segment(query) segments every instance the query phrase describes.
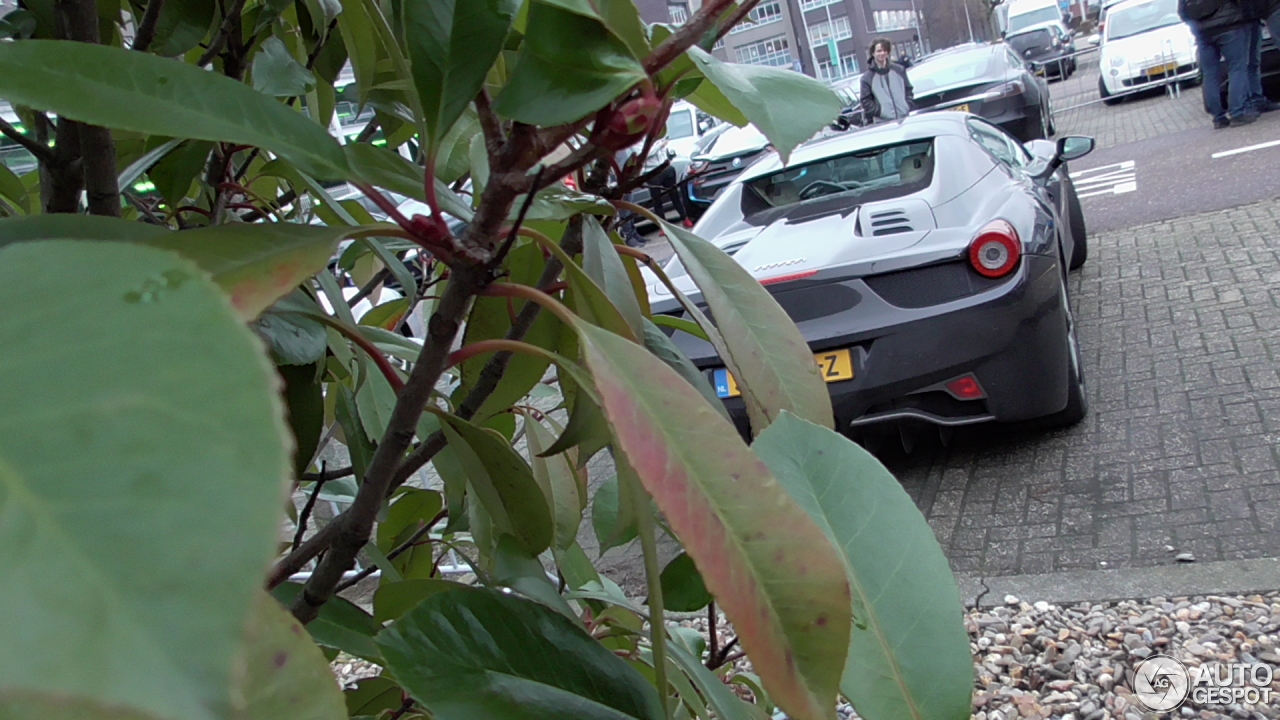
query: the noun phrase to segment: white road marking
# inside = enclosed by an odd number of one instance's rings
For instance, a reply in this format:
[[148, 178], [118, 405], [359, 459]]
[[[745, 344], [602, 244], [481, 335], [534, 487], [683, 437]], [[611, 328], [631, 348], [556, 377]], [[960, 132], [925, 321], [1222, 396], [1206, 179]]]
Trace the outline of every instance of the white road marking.
[[1212, 154], [1211, 158], [1215, 159], [1272, 147], [1280, 146], [1280, 140], [1277, 140], [1244, 147]]
[[1084, 198], [1102, 195], [1117, 195], [1136, 191], [1136, 162], [1132, 160], [1070, 173], [1071, 178], [1075, 185], [1079, 198]]

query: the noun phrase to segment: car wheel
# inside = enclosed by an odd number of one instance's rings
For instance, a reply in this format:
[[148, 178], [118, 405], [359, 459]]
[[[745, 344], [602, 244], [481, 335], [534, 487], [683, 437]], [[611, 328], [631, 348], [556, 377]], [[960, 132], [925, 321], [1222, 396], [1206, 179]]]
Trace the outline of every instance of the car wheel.
[[1038, 116], [1025, 118], [1022, 135], [1019, 139], [1023, 142], [1028, 142], [1032, 140], [1043, 139], [1047, 138], [1044, 111], [1044, 105], [1041, 104]]
[[1072, 232], [1073, 250], [1069, 265], [1069, 270], [1076, 270], [1086, 262], [1088, 251], [1086, 225], [1082, 206], [1073, 184], [1068, 179], [1065, 183], [1067, 188], [1067, 209]]
[[1047, 428], [1065, 428], [1075, 425], [1087, 415], [1088, 409], [1087, 387], [1083, 371], [1073, 312], [1070, 305], [1065, 276], [1061, 281], [1061, 297], [1067, 322], [1066, 332], [1068, 359], [1068, 397], [1066, 405], [1063, 409], [1041, 419], [1038, 424]]
[[1109, 106], [1115, 105], [1122, 101], [1123, 98], [1113, 97], [1108, 91], [1102, 78], [1100, 76], [1098, 83], [1100, 96], [1105, 104]]

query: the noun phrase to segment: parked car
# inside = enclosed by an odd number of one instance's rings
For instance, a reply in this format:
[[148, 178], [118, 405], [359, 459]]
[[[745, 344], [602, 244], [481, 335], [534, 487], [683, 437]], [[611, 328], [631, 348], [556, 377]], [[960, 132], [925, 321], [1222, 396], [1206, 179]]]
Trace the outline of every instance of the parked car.
[[844, 130], [850, 127], [859, 127], [867, 124], [860, 101], [860, 76], [840, 82], [832, 87], [841, 101], [842, 105], [839, 118], [833, 125], [838, 129]]
[[1057, 23], [1047, 23], [1006, 36], [1005, 41], [1023, 59], [1048, 77], [1065, 79], [1076, 71], [1077, 61], [1075, 56], [1076, 48], [1073, 38]]
[[740, 128], [728, 125], [710, 137], [706, 145], [699, 150], [689, 168], [686, 199], [686, 207], [693, 218], [700, 217], [726, 185], [734, 179], [748, 166], [764, 154], [769, 146], [767, 138], [751, 124]]
[[1009, 35], [1050, 22], [1061, 24], [1065, 32], [1064, 15], [1057, 0], [1013, 0], [1009, 4], [1007, 11], [1007, 24], [1004, 32]]
[[1195, 39], [1190, 28], [1178, 15], [1177, 0], [1126, 0], [1108, 9], [1106, 27], [1102, 35], [1100, 58], [1099, 96], [1109, 105], [1121, 102], [1123, 95], [1171, 82], [1197, 80], [1200, 73]]
[[907, 72], [914, 91], [918, 109], [957, 110], [978, 115], [1004, 128], [1023, 141], [1051, 136], [1056, 132], [1048, 84], [1008, 44], [969, 46], [960, 49], [935, 54], [910, 67]]
[[[1087, 396], [1066, 272], [1086, 261], [1085, 222], [1064, 164], [1091, 151], [1092, 138], [1075, 137], [1024, 144], [982, 118], [958, 113], [917, 115], [800, 146], [786, 166], [771, 152], [729, 185], [698, 224], [695, 232], [726, 251], [766, 287], [803, 333], [828, 384], [839, 430], [911, 420], [939, 426], [1030, 421], [1061, 427], [1079, 421], [1087, 412]], [[741, 432], [749, 434], [745, 405], [734, 382], [710, 343], [673, 329], [671, 338], [706, 374]], [[663, 284], [650, 285], [652, 312], [684, 317], [683, 308]], [[675, 285], [697, 305], [707, 307], [676, 257], [665, 268]]]
[[701, 140], [718, 124], [713, 118], [686, 101], [679, 101], [673, 104], [666, 124], [664, 136], [666, 147], [674, 153], [672, 163], [681, 178], [686, 174], [687, 167]]

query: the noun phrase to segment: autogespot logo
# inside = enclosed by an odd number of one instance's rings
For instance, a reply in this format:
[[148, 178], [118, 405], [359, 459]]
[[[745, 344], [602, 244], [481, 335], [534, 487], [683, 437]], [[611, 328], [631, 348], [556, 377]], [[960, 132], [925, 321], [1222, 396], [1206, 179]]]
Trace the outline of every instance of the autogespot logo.
[[1186, 700], [1191, 685], [1186, 667], [1176, 659], [1163, 655], [1154, 655], [1140, 662], [1134, 669], [1133, 686], [1135, 697], [1151, 711], [1163, 712], [1175, 709]]
[[1270, 666], [1262, 663], [1243, 664], [1210, 662], [1202, 666], [1188, 668], [1174, 658], [1163, 655], [1154, 655], [1139, 663], [1134, 669], [1133, 682], [1134, 695], [1142, 705], [1155, 712], [1165, 712], [1175, 709], [1188, 699], [1201, 706], [1240, 704], [1270, 705], [1274, 672]]

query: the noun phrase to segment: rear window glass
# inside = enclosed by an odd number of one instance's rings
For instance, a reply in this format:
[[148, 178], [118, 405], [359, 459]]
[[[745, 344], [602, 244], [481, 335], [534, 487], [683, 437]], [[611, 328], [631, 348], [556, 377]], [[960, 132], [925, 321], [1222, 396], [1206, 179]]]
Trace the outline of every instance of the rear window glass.
[[908, 75], [916, 97], [943, 88], [978, 82], [983, 79], [1003, 76], [1003, 69], [996, 64], [1003, 61], [1001, 55], [992, 52], [989, 48], [974, 52], [967, 51], [950, 55], [941, 56], [915, 65], [908, 69]]
[[1008, 37], [1006, 42], [1019, 52], [1023, 52], [1029, 49], [1037, 49], [1047, 47], [1051, 44], [1051, 31], [1047, 29], [1041, 29]]
[[1058, 21], [1062, 20], [1062, 11], [1056, 6], [1046, 6], [1038, 9], [1009, 17], [1009, 32], [1014, 32], [1043, 22]]
[[693, 112], [686, 110], [681, 111], [673, 111], [670, 115], [666, 127], [666, 137], [673, 139], [679, 139], [692, 136], [694, 133]]
[[915, 192], [931, 183], [934, 162], [933, 140], [929, 139], [913, 142], [864, 150], [787, 168], [745, 182], [744, 209], [758, 211], [803, 205], [821, 200], [846, 199], [855, 203], [872, 199], [865, 195], [874, 195], [875, 201]]

